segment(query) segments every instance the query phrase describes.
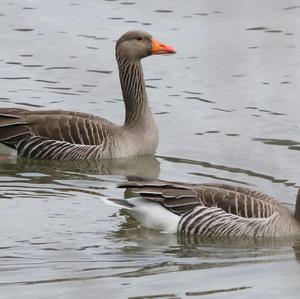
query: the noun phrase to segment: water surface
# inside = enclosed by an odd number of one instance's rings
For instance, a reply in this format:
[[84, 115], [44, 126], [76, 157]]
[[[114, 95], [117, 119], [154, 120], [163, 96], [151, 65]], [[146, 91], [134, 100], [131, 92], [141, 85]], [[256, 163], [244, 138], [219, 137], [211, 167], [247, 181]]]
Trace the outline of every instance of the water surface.
[[298, 298], [300, 290], [299, 279], [300, 240], [294, 239], [249, 240], [179, 239], [175, 236], [144, 230], [136, 221], [114, 207], [105, 205], [102, 200], [103, 196], [123, 198], [123, 191], [114, 187], [129, 175], [139, 175], [194, 182], [220, 182], [250, 186], [276, 197], [293, 209], [299, 184], [300, 172], [299, 86], [299, 33], [299, 5], [297, 1], [239, 1], [197, 0], [187, 1], [136, 1], [56, 0], [50, 1], [0, 1], [0, 107], [15, 107], [33, 109], [57, 109], [78, 110], [102, 116], [122, 124], [124, 112], [114, 53], [115, 40], [127, 30], [140, 29], [148, 31], [156, 38], [175, 47], [178, 51], [177, 55], [148, 57], [143, 63], [148, 95], [160, 132], [160, 142], [156, 157], [138, 158], [114, 162], [71, 162], [37, 161], [9, 157], [1, 147], [0, 166], [0, 287], [1, 298], [109, 298]]

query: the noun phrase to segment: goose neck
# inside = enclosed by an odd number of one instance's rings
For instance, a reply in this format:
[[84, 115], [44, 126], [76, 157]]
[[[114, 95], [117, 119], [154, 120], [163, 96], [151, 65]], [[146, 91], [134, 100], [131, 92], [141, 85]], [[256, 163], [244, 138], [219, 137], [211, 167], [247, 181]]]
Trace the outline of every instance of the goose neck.
[[146, 90], [142, 68], [140, 61], [122, 61], [118, 60], [119, 72], [120, 79], [123, 97], [124, 100], [126, 113], [124, 126], [132, 126], [138, 122], [142, 121], [151, 114], [149, 106], [147, 97]]

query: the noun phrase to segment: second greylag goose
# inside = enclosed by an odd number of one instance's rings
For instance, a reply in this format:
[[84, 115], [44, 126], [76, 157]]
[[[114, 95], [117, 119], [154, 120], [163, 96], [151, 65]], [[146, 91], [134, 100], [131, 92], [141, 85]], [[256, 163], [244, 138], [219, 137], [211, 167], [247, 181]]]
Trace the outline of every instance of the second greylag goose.
[[175, 53], [175, 49], [152, 38], [149, 33], [141, 31], [132, 31], [125, 33], [116, 43], [116, 57], [119, 70], [119, 74], [126, 113], [124, 125], [120, 126], [100, 117], [84, 113], [58, 110], [42, 111], [33, 111], [15, 108], [0, 108], [0, 142], [16, 150], [19, 156], [32, 158], [60, 160], [65, 159], [69, 160], [88, 159], [119, 158], [137, 155], [154, 154], [158, 144], [158, 129], [154, 121], [148, 102], [142, 68], [140, 60], [153, 54], [160, 54]]
[[296, 235], [300, 234], [300, 192], [298, 193], [295, 214], [293, 215], [288, 209], [275, 199], [267, 195], [249, 188], [225, 185], [213, 184], [192, 184], [177, 182], [173, 182], [158, 180], [152, 180], [138, 179], [140, 180], [126, 182], [119, 185], [120, 188], [130, 188], [136, 196], [126, 200], [110, 199], [109, 202], [126, 209], [146, 227], [159, 230], [170, 233], [174, 233], [205, 236], [227, 236], [270, 237]]

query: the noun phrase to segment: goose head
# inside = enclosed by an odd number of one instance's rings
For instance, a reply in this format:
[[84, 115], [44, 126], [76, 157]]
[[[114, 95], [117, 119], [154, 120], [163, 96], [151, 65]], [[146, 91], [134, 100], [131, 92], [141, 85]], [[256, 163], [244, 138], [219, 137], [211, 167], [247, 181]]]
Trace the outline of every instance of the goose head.
[[155, 54], [167, 54], [176, 53], [176, 49], [168, 45], [164, 44], [153, 38], [149, 33], [142, 31], [129, 31], [121, 36], [117, 42], [116, 47], [116, 58], [118, 59], [130, 61], [138, 61], [148, 56]]

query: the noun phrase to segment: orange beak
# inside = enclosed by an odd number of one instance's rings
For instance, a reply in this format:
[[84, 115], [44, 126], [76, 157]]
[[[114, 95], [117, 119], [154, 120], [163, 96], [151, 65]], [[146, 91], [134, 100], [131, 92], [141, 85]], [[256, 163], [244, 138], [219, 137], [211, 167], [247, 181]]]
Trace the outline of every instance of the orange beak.
[[168, 45], [164, 44], [157, 40], [153, 39], [152, 40], [152, 51], [151, 49], [152, 54], [165, 54], [176, 53], [176, 49]]

